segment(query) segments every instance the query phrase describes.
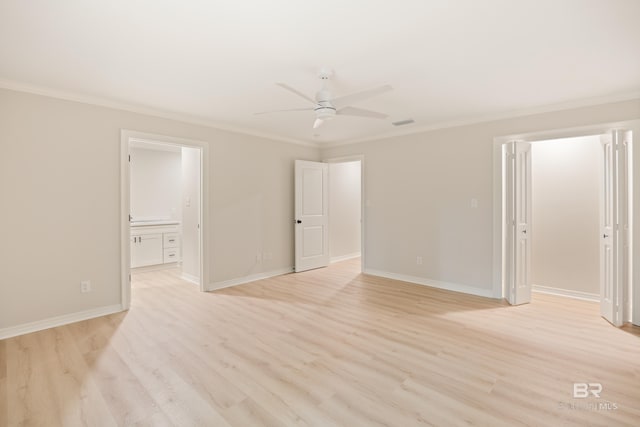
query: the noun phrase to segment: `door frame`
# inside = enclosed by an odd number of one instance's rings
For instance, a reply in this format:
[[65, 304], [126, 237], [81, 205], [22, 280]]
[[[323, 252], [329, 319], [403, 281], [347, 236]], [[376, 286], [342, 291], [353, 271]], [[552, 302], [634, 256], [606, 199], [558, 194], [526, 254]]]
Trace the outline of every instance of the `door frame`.
[[209, 252], [209, 246], [206, 238], [209, 227], [209, 147], [207, 142], [154, 134], [124, 129], [121, 129], [120, 172], [120, 220], [121, 288], [121, 305], [123, 310], [128, 310], [131, 302], [130, 261], [130, 183], [129, 160], [129, 145], [131, 141], [136, 141], [200, 149], [200, 213], [199, 247], [200, 257], [199, 261], [200, 269], [199, 291], [206, 291], [211, 271], [207, 256]]
[[[361, 200], [361, 206], [360, 211], [361, 215], [361, 260], [360, 264], [361, 272], [365, 272], [366, 260], [366, 213], [365, 206], [366, 208], [365, 187], [365, 156], [360, 154], [358, 155], [353, 155], [331, 158], [327, 158], [321, 161], [328, 163], [345, 163], [355, 161], [360, 161], [361, 177], [360, 176], [361, 186], [360, 192]], [[331, 206], [329, 204], [329, 210], [331, 210]], [[329, 193], [331, 190], [329, 187]]]
[[[492, 289], [493, 297], [501, 299], [506, 295], [504, 287], [505, 283], [503, 271], [505, 261], [505, 255], [502, 248], [504, 211], [503, 210], [503, 166], [502, 155], [503, 145], [512, 141], [524, 141], [529, 142], [585, 136], [607, 134], [616, 129], [623, 129], [632, 131], [636, 141], [640, 141], [640, 120], [629, 120], [625, 121], [604, 123], [577, 127], [551, 130], [537, 132], [499, 136], [494, 138], [492, 148], [493, 156], [493, 285]], [[640, 185], [634, 185], [634, 165], [640, 164], [640, 150], [634, 150], [632, 146], [629, 164], [629, 200], [630, 215], [629, 222], [631, 240], [630, 244], [629, 267], [631, 280], [630, 291], [632, 295], [627, 299], [628, 303], [632, 303], [631, 321], [636, 325], [640, 325], [640, 285], [635, 284], [640, 282], [640, 250], [637, 254], [633, 249], [636, 243], [640, 243], [640, 229], [636, 231], [633, 225], [633, 213], [640, 210], [635, 207], [636, 201], [640, 202]], [[626, 322], [629, 316], [625, 316]]]

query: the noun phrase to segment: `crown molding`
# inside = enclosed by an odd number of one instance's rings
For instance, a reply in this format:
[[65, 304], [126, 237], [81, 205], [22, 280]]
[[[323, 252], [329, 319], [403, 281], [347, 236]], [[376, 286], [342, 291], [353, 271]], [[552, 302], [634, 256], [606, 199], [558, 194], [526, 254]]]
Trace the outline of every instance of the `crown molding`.
[[520, 109], [505, 113], [501, 113], [472, 117], [456, 120], [439, 122], [417, 127], [413, 127], [406, 129], [401, 129], [374, 136], [353, 139], [342, 141], [330, 142], [322, 144], [323, 149], [374, 141], [396, 137], [417, 134], [437, 130], [471, 125], [532, 115], [548, 113], [572, 109], [635, 100], [640, 100], [640, 91], [627, 92], [627, 93], [598, 97], [587, 98], [579, 100], [525, 109]]
[[147, 115], [197, 125], [224, 131], [310, 147], [324, 149], [422, 133], [437, 130], [464, 126], [526, 116], [625, 101], [640, 99], [640, 91], [635, 91], [599, 97], [595, 97], [531, 108], [514, 110], [509, 112], [471, 117], [394, 130], [377, 135], [331, 142], [316, 142], [297, 139], [222, 123], [198, 117], [145, 106], [126, 103], [105, 98], [85, 95], [38, 86], [0, 78], [0, 88], [39, 95], [76, 102]]
[[141, 114], [212, 128], [219, 130], [299, 145], [319, 148], [320, 144], [315, 142], [305, 141], [265, 132], [261, 132], [250, 129], [234, 126], [186, 114], [183, 114], [151, 107], [112, 100], [107, 98], [85, 95], [38, 86], [5, 79], [0, 79], [0, 88], [15, 91], [22, 92], [86, 104]]

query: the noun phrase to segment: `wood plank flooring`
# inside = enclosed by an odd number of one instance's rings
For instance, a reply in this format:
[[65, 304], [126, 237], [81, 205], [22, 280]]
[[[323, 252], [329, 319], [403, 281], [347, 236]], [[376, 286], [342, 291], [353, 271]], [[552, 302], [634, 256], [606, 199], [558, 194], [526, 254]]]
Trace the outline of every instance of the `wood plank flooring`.
[[[195, 286], [179, 279], [176, 270], [135, 273], [131, 311], [0, 341], [0, 426], [425, 426], [481, 425], [486, 426], [636, 426], [640, 425], [640, 335], [638, 327], [614, 328], [598, 316], [598, 304], [535, 293], [533, 303], [515, 308], [497, 301], [359, 274], [359, 259], [317, 270], [273, 278], [210, 293], [200, 293]], [[573, 398], [573, 383], [602, 383], [601, 398]]]

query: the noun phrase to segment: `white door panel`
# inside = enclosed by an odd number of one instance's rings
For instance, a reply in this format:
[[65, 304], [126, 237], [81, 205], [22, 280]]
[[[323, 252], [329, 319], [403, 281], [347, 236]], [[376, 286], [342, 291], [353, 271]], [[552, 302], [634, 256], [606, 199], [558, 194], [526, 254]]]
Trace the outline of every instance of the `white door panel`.
[[324, 163], [296, 160], [295, 165], [295, 271], [298, 272], [329, 265], [328, 224], [328, 164]]
[[510, 304], [515, 305], [529, 303], [531, 299], [530, 267], [531, 263], [531, 232], [530, 228], [531, 222], [531, 147], [529, 143], [523, 142], [509, 142], [505, 148], [505, 203], [506, 207], [505, 240], [506, 266], [505, 277], [507, 292], [507, 298]]
[[602, 136], [602, 170], [601, 199], [600, 258], [601, 262], [600, 271], [601, 315], [615, 326], [621, 326], [624, 322], [624, 293], [628, 283], [629, 254], [628, 235], [629, 231], [628, 212], [628, 168], [627, 164], [630, 133], [625, 131], [614, 131], [610, 134]]

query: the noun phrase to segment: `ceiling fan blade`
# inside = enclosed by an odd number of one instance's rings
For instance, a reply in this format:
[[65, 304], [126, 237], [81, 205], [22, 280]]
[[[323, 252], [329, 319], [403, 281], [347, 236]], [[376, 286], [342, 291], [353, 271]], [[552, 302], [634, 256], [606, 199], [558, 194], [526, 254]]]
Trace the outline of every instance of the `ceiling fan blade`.
[[255, 115], [269, 114], [272, 113], [282, 112], [301, 111], [310, 111], [314, 110], [313, 106], [308, 108], [286, 109], [280, 110], [275, 110], [260, 112], [252, 113]]
[[336, 112], [337, 115], [344, 115], [364, 117], [380, 119], [384, 119], [388, 117], [388, 115], [381, 113], [369, 110], [353, 107], [348, 106], [341, 109]]
[[389, 91], [394, 89], [391, 85], [385, 85], [377, 88], [372, 89], [359, 92], [352, 94], [339, 97], [331, 100], [331, 104], [337, 109], [341, 109], [350, 105], [378, 95]]
[[295, 94], [312, 103], [315, 105], [316, 101], [299, 91], [289, 86], [284, 83], [276, 83], [276, 84], [284, 89], [289, 91]]
[[316, 119], [313, 125], [313, 129], [316, 129], [323, 124], [324, 121], [321, 119]]

